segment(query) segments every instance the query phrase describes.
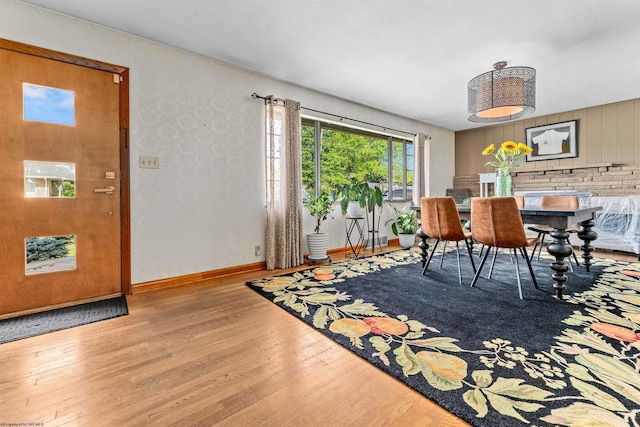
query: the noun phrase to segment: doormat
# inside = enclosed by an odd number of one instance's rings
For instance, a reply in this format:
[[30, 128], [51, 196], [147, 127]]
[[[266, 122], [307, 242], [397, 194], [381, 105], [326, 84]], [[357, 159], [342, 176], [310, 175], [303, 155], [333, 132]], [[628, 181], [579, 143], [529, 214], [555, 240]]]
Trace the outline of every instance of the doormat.
[[123, 295], [114, 298], [41, 312], [8, 319], [0, 320], [0, 344], [44, 334], [122, 316], [128, 315], [127, 298]]

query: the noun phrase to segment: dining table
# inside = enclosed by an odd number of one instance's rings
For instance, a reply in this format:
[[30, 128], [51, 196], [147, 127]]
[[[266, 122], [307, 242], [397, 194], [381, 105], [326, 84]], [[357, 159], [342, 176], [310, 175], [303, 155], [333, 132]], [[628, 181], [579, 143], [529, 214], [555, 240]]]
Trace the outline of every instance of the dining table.
[[[547, 225], [553, 228], [550, 235], [554, 240], [547, 245], [547, 252], [556, 259], [551, 264], [553, 284], [556, 298], [563, 299], [567, 286], [567, 277], [565, 273], [569, 270], [569, 266], [564, 259], [572, 254], [573, 249], [568, 241], [569, 233], [567, 229], [574, 224], [578, 224], [580, 228], [577, 234], [583, 243], [579, 248], [583, 252], [582, 256], [586, 271], [590, 271], [593, 248], [590, 243], [597, 239], [598, 235], [593, 229], [596, 212], [602, 210], [602, 206], [580, 206], [576, 208], [545, 208], [535, 205], [526, 205], [519, 210], [524, 224], [530, 224]], [[420, 240], [418, 245], [422, 259], [422, 266], [426, 264], [429, 246], [427, 242], [428, 236], [420, 229], [416, 232]], [[460, 220], [471, 220], [471, 206], [467, 204], [457, 204]], [[412, 206], [413, 210], [420, 211], [420, 206]]]

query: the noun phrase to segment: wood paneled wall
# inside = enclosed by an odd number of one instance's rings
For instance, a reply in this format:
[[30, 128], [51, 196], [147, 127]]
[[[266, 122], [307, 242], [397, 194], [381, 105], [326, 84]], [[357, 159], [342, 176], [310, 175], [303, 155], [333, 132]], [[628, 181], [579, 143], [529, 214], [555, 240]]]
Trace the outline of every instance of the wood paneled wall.
[[494, 168], [484, 164], [491, 159], [480, 154], [491, 142], [497, 146], [507, 140], [525, 143], [525, 129], [538, 126], [573, 120], [577, 120], [577, 135], [578, 157], [574, 158], [545, 161], [525, 162], [520, 170], [549, 170], [557, 166], [584, 165], [603, 163], [611, 163], [615, 165], [640, 165], [640, 160], [640, 98], [610, 104], [528, 119], [457, 132], [455, 134], [455, 177], [469, 176], [487, 172], [493, 172]]

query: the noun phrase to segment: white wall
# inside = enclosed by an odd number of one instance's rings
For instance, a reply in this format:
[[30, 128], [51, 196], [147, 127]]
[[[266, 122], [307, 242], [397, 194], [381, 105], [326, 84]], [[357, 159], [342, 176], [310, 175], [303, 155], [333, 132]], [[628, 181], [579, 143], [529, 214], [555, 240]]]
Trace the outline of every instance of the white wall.
[[[130, 95], [132, 284], [263, 261], [263, 257], [254, 257], [254, 245], [264, 245], [265, 225], [263, 103], [249, 97], [253, 92], [298, 100], [303, 106], [407, 131], [421, 131], [432, 136], [431, 148], [430, 189], [432, 195], [444, 194], [446, 188], [451, 187], [454, 173], [454, 133], [448, 130], [392, 115], [276, 80], [154, 42], [9, 0], [0, 0], [0, 37], [16, 41], [119, 65], [130, 68]], [[338, 206], [332, 221], [322, 227], [332, 235], [330, 247], [341, 247], [344, 243], [344, 222]], [[160, 157], [159, 170], [140, 169], [137, 162], [140, 155]], [[309, 216], [305, 221], [305, 231], [311, 232], [314, 226]], [[382, 220], [388, 218], [391, 210], [387, 207]]]

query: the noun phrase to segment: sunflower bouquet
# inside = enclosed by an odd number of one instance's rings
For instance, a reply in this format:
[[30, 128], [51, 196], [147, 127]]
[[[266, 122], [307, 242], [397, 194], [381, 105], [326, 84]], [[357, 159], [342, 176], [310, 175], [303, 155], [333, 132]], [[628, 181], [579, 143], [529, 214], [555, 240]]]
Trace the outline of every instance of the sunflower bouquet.
[[487, 162], [486, 165], [494, 166], [500, 170], [505, 174], [508, 174], [510, 169], [521, 165], [518, 159], [523, 156], [530, 154], [533, 149], [522, 143], [516, 143], [512, 141], [506, 141], [501, 144], [500, 148], [496, 149], [493, 143], [483, 150], [482, 155], [485, 156], [492, 155], [495, 157], [496, 161]]

